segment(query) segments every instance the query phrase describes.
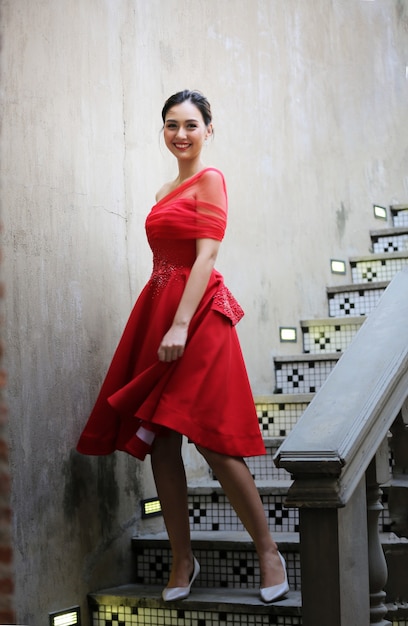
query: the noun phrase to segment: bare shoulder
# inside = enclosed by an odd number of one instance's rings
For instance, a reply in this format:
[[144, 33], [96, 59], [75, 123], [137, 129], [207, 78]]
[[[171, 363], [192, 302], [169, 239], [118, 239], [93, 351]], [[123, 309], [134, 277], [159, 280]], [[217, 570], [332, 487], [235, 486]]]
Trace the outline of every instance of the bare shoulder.
[[169, 181], [171, 182], [166, 182], [159, 190], [156, 194], [156, 202], [158, 202], [164, 197], [170, 193], [174, 188], [174, 181]]

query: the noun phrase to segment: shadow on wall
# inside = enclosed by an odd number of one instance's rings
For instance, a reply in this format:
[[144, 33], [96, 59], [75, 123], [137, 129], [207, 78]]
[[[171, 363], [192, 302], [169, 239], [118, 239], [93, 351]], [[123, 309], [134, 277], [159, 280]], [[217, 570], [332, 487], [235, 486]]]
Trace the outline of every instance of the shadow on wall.
[[[83, 560], [82, 579], [91, 586], [96, 585], [109, 585], [117, 582], [117, 578], [111, 579], [115, 572], [111, 560], [119, 561], [119, 565], [124, 572], [132, 567], [130, 550], [127, 546], [129, 532], [135, 527], [137, 516], [133, 513], [130, 518], [121, 511], [120, 495], [124, 493], [124, 486], [118, 482], [117, 477], [121, 475], [117, 454], [98, 457], [83, 456], [73, 449], [63, 468], [64, 483], [63, 500], [64, 517], [76, 542], [77, 547], [82, 555], [87, 555]], [[124, 536], [125, 538], [124, 550], [110, 548]], [[126, 519], [123, 524], [118, 524], [118, 519]], [[135, 485], [137, 481], [137, 472], [134, 472]]]

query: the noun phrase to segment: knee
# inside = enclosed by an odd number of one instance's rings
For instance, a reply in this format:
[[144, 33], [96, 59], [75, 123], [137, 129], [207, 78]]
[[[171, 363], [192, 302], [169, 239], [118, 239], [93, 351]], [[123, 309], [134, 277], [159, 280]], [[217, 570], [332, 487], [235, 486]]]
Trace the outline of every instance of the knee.
[[196, 448], [198, 451], [204, 458], [216, 474], [217, 469], [224, 468], [231, 464], [235, 464], [237, 460], [243, 460], [240, 458], [234, 457], [222, 454], [208, 449], [196, 444]]

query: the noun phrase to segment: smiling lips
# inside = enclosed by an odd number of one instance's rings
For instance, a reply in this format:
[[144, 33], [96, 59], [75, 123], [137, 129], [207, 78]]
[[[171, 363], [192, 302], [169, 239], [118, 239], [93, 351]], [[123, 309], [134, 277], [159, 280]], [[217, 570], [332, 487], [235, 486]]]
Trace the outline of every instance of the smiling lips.
[[190, 147], [190, 144], [188, 143], [182, 143], [184, 144], [178, 143], [174, 143], [175, 147], [179, 150], [185, 150]]

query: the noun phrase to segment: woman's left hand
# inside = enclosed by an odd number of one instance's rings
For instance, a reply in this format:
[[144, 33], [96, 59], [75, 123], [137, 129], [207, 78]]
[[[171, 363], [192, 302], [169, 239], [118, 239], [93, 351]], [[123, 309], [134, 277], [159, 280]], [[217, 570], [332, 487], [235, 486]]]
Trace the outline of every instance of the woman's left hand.
[[165, 335], [162, 340], [158, 352], [158, 357], [160, 361], [167, 362], [175, 361], [183, 355], [187, 339], [188, 327], [186, 326], [173, 325]]

